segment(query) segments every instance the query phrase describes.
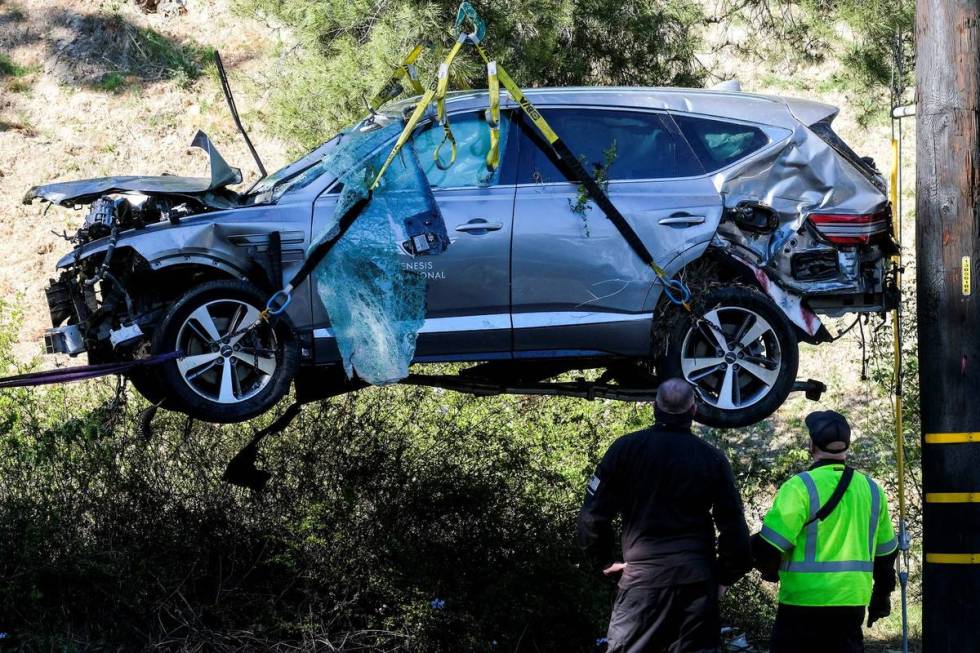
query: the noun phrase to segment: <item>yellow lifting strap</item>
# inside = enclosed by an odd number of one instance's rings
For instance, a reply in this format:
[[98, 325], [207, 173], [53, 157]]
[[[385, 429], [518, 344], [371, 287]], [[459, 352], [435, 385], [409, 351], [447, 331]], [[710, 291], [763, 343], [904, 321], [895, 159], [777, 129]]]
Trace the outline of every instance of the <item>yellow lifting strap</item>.
[[[454, 60], [464, 44], [472, 44], [487, 67], [489, 104], [487, 119], [491, 130], [491, 144], [486, 159], [487, 168], [492, 172], [499, 164], [499, 130], [500, 112], [499, 97], [501, 85], [508, 91], [512, 98], [533, 123], [562, 161], [570, 178], [577, 178], [635, 251], [651, 268], [662, 284], [666, 298], [693, 314], [690, 289], [680, 279], [671, 279], [664, 269], [657, 264], [643, 242], [601, 188], [571, 152], [502, 66], [490, 58], [481, 44], [485, 31], [485, 25], [468, 1], [460, 5], [455, 26], [456, 42], [440, 67], [436, 84], [423, 95], [369, 188], [370, 192], [377, 188], [391, 163], [408, 141], [431, 102], [436, 101], [437, 117], [445, 132], [444, 138], [433, 154], [437, 167], [447, 169], [456, 160], [456, 145], [445, 109], [445, 99], [448, 89], [449, 71]], [[440, 156], [440, 150], [448, 140], [452, 149], [450, 163], [445, 165]], [[468, 34], [462, 28], [468, 21], [475, 29]]]
[[397, 67], [378, 93], [372, 99], [369, 104], [372, 111], [376, 111], [388, 101], [397, 97], [403, 92], [401, 80], [407, 76], [414, 92], [419, 95], [424, 94], [424, 89], [418, 79], [417, 71], [414, 65], [426, 47], [420, 43], [408, 54], [401, 65]]
[[401, 149], [409, 139], [413, 131], [426, 110], [435, 94], [435, 89], [429, 89], [425, 93], [415, 108], [405, 127], [399, 136], [395, 145], [382, 165], [374, 180], [368, 188], [372, 191], [376, 189], [388, 168]]
[[[447, 92], [450, 67], [463, 45], [471, 42], [488, 68], [488, 85], [490, 89], [491, 147], [487, 157], [487, 167], [493, 170], [499, 162], [499, 86], [503, 86], [553, 148], [566, 152], [561, 158], [574, 158], [555, 132], [502, 66], [492, 60], [474, 35], [460, 32], [456, 42], [439, 69], [439, 74], [434, 89], [430, 88], [420, 100], [370, 187], [372, 191], [376, 189], [391, 163], [408, 141], [431, 102], [435, 101], [437, 105], [437, 117], [445, 131], [444, 139], [434, 153], [435, 164], [444, 169], [439, 153], [446, 141], [450, 142], [452, 149], [451, 165], [456, 156], [456, 145], [445, 110], [445, 97]], [[692, 313], [690, 302], [691, 294], [685, 283], [670, 278], [667, 274], [655, 261], [629, 226], [616, 223], [631, 245], [644, 258], [661, 282], [670, 301]], [[597, 200], [603, 200], [608, 206], [603, 208], [604, 212], [618, 214], [605, 195], [593, 181], [591, 193], [599, 193]], [[615, 222], [626, 222], [621, 215], [608, 215]], [[583, 181], [590, 181], [588, 173], [582, 170]], [[572, 166], [579, 162], [571, 161]]]
[[493, 172], [499, 166], [500, 152], [500, 86], [497, 71], [496, 61], [488, 61], [487, 66], [489, 102], [489, 107], [487, 113], [487, 122], [490, 129], [490, 147], [486, 157], [486, 164], [488, 171]]
[[549, 143], [553, 144], [559, 140], [558, 136], [537, 110], [524, 95], [520, 88], [509, 75], [503, 67], [491, 60], [487, 53], [481, 45], [475, 43], [475, 48], [482, 59], [488, 66], [493, 62], [495, 72], [500, 85], [504, 87], [525, 113], [532, 121]]
[[[525, 95], [503, 67], [492, 60], [482, 46], [477, 43], [475, 49], [488, 67], [488, 72], [491, 68], [495, 74], [489, 78], [491, 85], [499, 79], [499, 84], [503, 86], [550, 144], [554, 145], [560, 140], [558, 135]], [[693, 311], [689, 302], [690, 296], [686, 288], [681, 289], [682, 284], [678, 285], [676, 281], [672, 280], [665, 270], [651, 259], [648, 264], [664, 285], [668, 293], [680, 293], [672, 296], [682, 300], [675, 302], [689, 312]], [[499, 87], [496, 92], [498, 97], [494, 97], [493, 86], [490, 86], [491, 111], [496, 100], [499, 122]]]
[[[901, 325], [900, 306], [896, 306], [892, 311], [893, 331], [893, 363], [895, 379], [895, 401], [894, 412], [895, 416], [896, 458], [898, 478], [900, 532], [904, 530], [906, 515], [905, 486], [905, 467], [902, 376]], [[890, 200], [893, 212], [893, 233], [900, 250], [893, 258], [896, 286], [901, 292], [901, 271], [902, 267], [901, 248], [902, 237], [901, 214], [894, 215], [899, 210], [900, 162], [900, 146], [897, 138], [893, 137], [891, 142], [893, 161], [890, 177]]]
[[[457, 157], [457, 146], [445, 108], [445, 98], [448, 88], [449, 63], [444, 63], [439, 66], [437, 81], [436, 102], [437, 112], [437, 119], [444, 132], [443, 139], [433, 152], [433, 156], [436, 166], [441, 170], [446, 170], [454, 164]], [[440, 154], [443, 147], [448, 142], [451, 146], [450, 159], [448, 163], [443, 163]]]
[[[421, 98], [398, 138], [395, 145], [382, 165], [369, 188], [372, 192], [377, 188], [391, 163], [411, 137], [417, 125], [436, 96], [438, 89], [438, 84], [433, 88], [429, 88]], [[458, 53], [465, 41], [461, 38], [449, 52], [443, 64], [448, 68]]]
[[[906, 467], [904, 441], [902, 343], [901, 303], [902, 273], [902, 202], [901, 198], [902, 180], [901, 162], [902, 156], [902, 136], [901, 115], [897, 115], [894, 101], [891, 109], [892, 127], [892, 166], [890, 174], [890, 191], [889, 198], [893, 213], [892, 232], [899, 249], [892, 259], [897, 298], [895, 307], [892, 312], [894, 388], [894, 412], [899, 504], [898, 555], [896, 562], [901, 595], [902, 652], [909, 653], [908, 625], [908, 609], [907, 590], [909, 575], [910, 540], [907, 527], [907, 511], [905, 491]], [[939, 562], [926, 555], [926, 562]]]

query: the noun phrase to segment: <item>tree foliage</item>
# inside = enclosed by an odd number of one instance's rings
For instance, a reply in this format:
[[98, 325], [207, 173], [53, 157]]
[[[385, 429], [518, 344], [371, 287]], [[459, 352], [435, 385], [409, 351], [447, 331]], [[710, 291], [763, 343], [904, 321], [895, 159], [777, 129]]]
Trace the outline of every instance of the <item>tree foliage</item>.
[[[419, 41], [430, 41], [434, 49], [418, 62], [423, 84], [428, 84], [453, 41], [450, 32], [458, 0], [238, 0], [239, 11], [262, 15], [290, 27], [299, 39], [299, 50], [287, 57], [276, 98], [277, 128], [288, 139], [310, 148], [366, 112], [366, 104], [408, 51]], [[486, 46], [522, 86], [615, 85], [697, 85], [703, 75], [693, 54], [700, 43], [697, 27], [704, 15], [694, 0], [671, 0], [654, 3], [641, 0], [497, 0], [476, 4], [488, 27]], [[485, 88], [485, 68], [470, 54], [453, 67], [453, 88]]]
[[885, 117], [893, 95], [899, 104], [910, 102], [907, 92], [913, 82], [915, 62], [914, 42], [915, 0], [729, 0], [722, 0], [714, 14], [713, 20], [720, 22], [741, 21], [750, 35], [739, 48], [745, 54], [751, 54], [767, 59], [838, 66], [830, 81], [846, 93], [849, 99], [859, 110], [859, 119], [863, 124], [873, 117]]
[[[888, 107], [891, 94], [895, 93], [900, 104], [906, 89], [911, 85], [914, 66], [914, 36], [915, 0], [804, 0], [800, 4], [814, 30], [824, 38], [830, 50], [839, 56], [843, 69], [841, 80], [846, 89], [852, 91], [852, 98], [866, 114], [880, 111], [880, 107]], [[846, 25], [851, 33], [841, 38], [840, 25]]]

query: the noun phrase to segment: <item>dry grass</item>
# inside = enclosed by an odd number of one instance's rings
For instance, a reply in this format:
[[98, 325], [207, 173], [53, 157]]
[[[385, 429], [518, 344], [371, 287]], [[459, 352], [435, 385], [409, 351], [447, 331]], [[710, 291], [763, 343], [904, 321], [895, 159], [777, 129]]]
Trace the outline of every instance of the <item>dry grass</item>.
[[[205, 70], [196, 80], [181, 72], [182, 60], [173, 60], [174, 48], [185, 48], [190, 57], [212, 47], [222, 52], [243, 117], [268, 167], [274, 168], [286, 162], [284, 146], [265, 131], [268, 89], [275, 79], [274, 42], [262, 24], [233, 15], [226, 0], [188, 2], [188, 13], [168, 18], [157, 14], [145, 15], [131, 4], [75, 2], [68, 0], [20, 0], [0, 2], [0, 51], [26, 74], [15, 77], [0, 77], [0, 255], [0, 295], [21, 297], [27, 315], [16, 354], [24, 360], [38, 353], [41, 334], [49, 325], [43, 289], [58, 259], [71, 247], [54, 233], [75, 230], [82, 215], [61, 209], [21, 205], [21, 199], [30, 186], [49, 182], [115, 174], [206, 174], [207, 158], [188, 146], [197, 128], [207, 131], [229, 161], [242, 167], [248, 185], [256, 176], [253, 163], [229, 116], [217, 81]], [[164, 52], [147, 52], [146, 34]]]

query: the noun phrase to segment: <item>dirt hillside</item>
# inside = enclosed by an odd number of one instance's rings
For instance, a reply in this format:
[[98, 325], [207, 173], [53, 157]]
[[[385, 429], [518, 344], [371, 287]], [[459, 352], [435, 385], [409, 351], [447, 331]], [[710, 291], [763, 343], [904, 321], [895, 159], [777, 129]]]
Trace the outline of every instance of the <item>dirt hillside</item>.
[[[0, 0], [0, 65], [7, 63], [7, 74], [0, 76], [0, 261], [0, 296], [21, 302], [26, 317], [17, 354], [24, 359], [38, 353], [43, 330], [49, 326], [43, 289], [57, 261], [71, 246], [55, 233], [75, 231], [84, 214], [54, 207], [46, 213], [40, 203], [25, 207], [20, 200], [31, 185], [114, 174], [207, 174], [207, 156], [188, 146], [197, 129], [206, 131], [229, 162], [242, 168], [248, 185], [257, 175], [255, 167], [231, 120], [209, 61], [208, 50], [218, 48], [227, 68], [240, 111], [267, 166], [272, 170], [285, 162], [285, 147], [266, 133], [268, 89], [275, 81], [277, 35], [265, 25], [233, 14], [226, 0], [188, 2], [183, 11], [144, 13], [134, 3], [57, 0]], [[160, 9], [178, 7], [174, 2], [161, 4]]]

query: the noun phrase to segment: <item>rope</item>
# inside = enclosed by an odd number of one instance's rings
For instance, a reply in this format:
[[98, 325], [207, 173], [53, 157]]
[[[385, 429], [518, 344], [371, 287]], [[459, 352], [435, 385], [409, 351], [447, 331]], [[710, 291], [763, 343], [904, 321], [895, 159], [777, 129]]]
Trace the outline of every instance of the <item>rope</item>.
[[904, 87], [904, 64], [900, 31], [896, 31], [893, 53], [893, 63], [891, 96], [892, 164], [890, 175], [890, 200], [893, 212], [893, 235], [898, 245], [898, 252], [892, 259], [894, 282], [898, 291], [898, 299], [892, 312], [894, 389], [894, 415], [899, 503], [899, 555], [896, 563], [901, 595], [902, 652], [909, 653], [908, 621], [908, 591], [910, 540], [907, 528], [907, 510], [905, 494], [905, 482], [906, 470], [904, 442], [902, 339], [901, 317], [902, 261], [902, 173], [901, 169], [902, 155], [902, 117], [895, 117], [895, 108], [900, 104], [902, 91]]

